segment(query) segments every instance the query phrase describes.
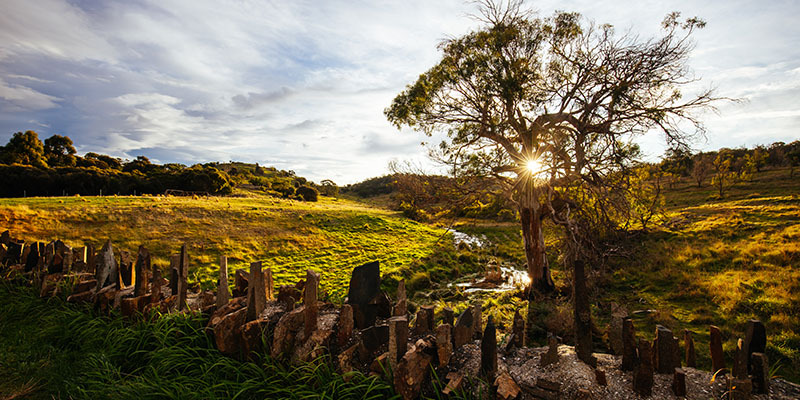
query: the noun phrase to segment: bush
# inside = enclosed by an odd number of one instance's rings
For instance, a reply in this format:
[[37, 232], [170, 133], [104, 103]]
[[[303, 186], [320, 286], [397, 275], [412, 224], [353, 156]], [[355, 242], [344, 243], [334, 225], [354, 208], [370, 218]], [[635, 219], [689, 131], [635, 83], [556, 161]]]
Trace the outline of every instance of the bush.
[[296, 190], [296, 194], [301, 197], [305, 201], [314, 202], [318, 201], [319, 194], [317, 190], [311, 187], [307, 186], [301, 186]]

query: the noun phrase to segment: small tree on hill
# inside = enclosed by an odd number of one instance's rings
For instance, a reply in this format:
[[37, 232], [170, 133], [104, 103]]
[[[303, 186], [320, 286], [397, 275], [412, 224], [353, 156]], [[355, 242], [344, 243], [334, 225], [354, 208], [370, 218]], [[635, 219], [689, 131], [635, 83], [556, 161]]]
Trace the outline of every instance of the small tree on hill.
[[717, 190], [720, 198], [724, 197], [724, 192], [734, 185], [739, 179], [739, 175], [736, 171], [732, 169], [733, 157], [733, 153], [728, 149], [721, 149], [717, 155], [713, 162], [713, 173], [711, 183]]
[[712, 170], [714, 157], [706, 153], [698, 153], [694, 158], [692, 169], [692, 177], [695, 181], [698, 188], [701, 188], [704, 181], [709, 175]]

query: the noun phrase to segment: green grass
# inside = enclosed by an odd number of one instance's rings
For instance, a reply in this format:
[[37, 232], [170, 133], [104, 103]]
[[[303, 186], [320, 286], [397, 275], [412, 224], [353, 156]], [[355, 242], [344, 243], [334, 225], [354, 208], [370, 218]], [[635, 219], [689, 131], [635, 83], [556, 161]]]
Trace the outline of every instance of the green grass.
[[380, 399], [394, 396], [389, 384], [376, 378], [354, 373], [344, 376], [335, 372], [331, 364], [323, 359], [297, 367], [289, 367], [266, 356], [257, 356], [254, 362], [240, 362], [221, 355], [203, 329], [202, 320], [196, 315], [168, 315], [146, 322], [126, 323], [117, 315], [106, 317], [93, 316], [88, 308], [65, 303], [62, 298], [39, 299], [31, 289], [2, 282], [0, 286], [0, 355], [0, 398], [51, 399], [55, 398], [102, 399], [305, 399]]
[[189, 282], [196, 282], [205, 288], [215, 287], [220, 254], [228, 256], [231, 281], [235, 269], [248, 268], [251, 261], [263, 261], [265, 267], [272, 267], [276, 285], [293, 284], [304, 276], [306, 269], [313, 269], [321, 273], [322, 290], [338, 301], [345, 297], [351, 269], [372, 260], [380, 261], [383, 274], [409, 275], [412, 265], [440, 250], [444, 230], [407, 220], [395, 213], [346, 200], [337, 200], [323, 197], [319, 203], [308, 203], [264, 197], [237, 198], [111, 197], [26, 198], [0, 199], [0, 229], [10, 229], [13, 236], [29, 241], [50, 241], [58, 238], [73, 246], [92, 243], [98, 248], [109, 238], [116, 248], [134, 253], [141, 243], [150, 249], [155, 266], [166, 268], [169, 263], [169, 255], [178, 252], [182, 243], [188, 243], [190, 262]]

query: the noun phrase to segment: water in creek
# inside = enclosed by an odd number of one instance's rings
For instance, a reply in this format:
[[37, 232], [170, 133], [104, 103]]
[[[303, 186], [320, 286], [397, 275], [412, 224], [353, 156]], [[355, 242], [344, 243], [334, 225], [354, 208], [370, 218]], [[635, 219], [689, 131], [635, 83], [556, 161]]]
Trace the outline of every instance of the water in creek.
[[[505, 263], [501, 265], [493, 264], [487, 265], [487, 270], [486, 274], [471, 277], [464, 281], [451, 283], [447, 286], [456, 286], [464, 289], [465, 293], [484, 292], [504, 292], [527, 286], [531, 282], [526, 270], [520, 270], [509, 264]], [[472, 247], [482, 247], [489, 244], [488, 239], [483, 235], [477, 236], [453, 230], [454, 245], [458, 246], [463, 243]]]

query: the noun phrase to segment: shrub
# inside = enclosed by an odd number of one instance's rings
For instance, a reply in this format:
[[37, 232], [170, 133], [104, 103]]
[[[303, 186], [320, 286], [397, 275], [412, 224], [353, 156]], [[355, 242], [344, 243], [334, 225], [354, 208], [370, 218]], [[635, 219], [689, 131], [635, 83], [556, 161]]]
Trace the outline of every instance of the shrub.
[[314, 202], [318, 201], [319, 194], [317, 190], [311, 187], [307, 186], [301, 186], [296, 190], [296, 194], [300, 196], [304, 201]]

